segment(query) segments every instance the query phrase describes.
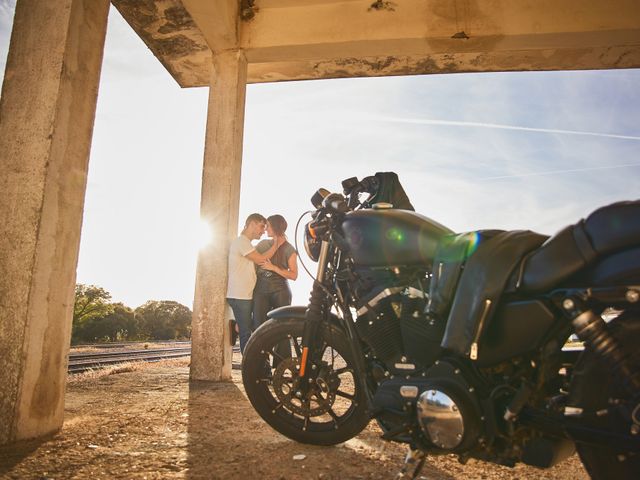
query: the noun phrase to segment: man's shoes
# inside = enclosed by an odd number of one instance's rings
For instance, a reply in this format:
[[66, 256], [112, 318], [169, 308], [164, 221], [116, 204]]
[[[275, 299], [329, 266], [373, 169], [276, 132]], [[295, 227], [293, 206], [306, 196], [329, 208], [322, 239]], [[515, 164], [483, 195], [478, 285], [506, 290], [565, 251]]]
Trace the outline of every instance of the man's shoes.
[[232, 347], [235, 346], [236, 342], [237, 342], [238, 334], [236, 327], [236, 321], [232, 318], [229, 322], [230, 342]]

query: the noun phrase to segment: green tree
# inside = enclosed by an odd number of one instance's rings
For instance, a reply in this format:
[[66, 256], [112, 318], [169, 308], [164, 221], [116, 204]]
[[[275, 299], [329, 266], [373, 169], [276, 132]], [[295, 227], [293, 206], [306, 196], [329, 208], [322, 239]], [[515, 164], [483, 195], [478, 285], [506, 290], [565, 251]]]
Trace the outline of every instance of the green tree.
[[87, 327], [98, 319], [102, 318], [114, 312], [114, 306], [110, 302], [111, 297], [110, 293], [98, 286], [92, 285], [77, 284], [75, 290], [75, 297], [72, 330], [72, 342], [76, 342], [82, 340], [86, 340], [83, 332]]
[[191, 330], [191, 310], [187, 307], [175, 301], [154, 301], [152, 300], [135, 309], [135, 314], [141, 336], [148, 339], [169, 340], [190, 338]]
[[121, 303], [116, 303], [112, 305], [114, 310], [102, 317], [93, 317], [83, 323], [81, 328], [78, 333], [79, 340], [92, 342], [101, 341], [116, 341], [133, 340], [137, 339], [138, 333], [137, 321], [134, 314], [133, 310]]

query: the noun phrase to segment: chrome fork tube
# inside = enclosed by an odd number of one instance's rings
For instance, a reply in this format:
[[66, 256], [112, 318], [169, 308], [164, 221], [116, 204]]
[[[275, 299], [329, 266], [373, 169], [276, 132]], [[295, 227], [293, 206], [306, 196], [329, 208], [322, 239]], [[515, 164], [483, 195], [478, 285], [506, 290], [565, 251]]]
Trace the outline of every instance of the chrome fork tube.
[[329, 242], [325, 240], [322, 240], [318, 263], [318, 268], [317, 272], [316, 279], [319, 283], [323, 283], [324, 279], [325, 279], [326, 267], [328, 259], [329, 247]]

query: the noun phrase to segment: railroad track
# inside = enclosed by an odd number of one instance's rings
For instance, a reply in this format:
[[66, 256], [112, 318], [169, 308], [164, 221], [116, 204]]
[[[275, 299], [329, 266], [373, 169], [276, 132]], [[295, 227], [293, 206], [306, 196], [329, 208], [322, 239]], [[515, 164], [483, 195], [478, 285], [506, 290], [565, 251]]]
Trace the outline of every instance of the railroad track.
[[114, 343], [94, 343], [73, 345], [72, 349], [90, 348], [99, 349], [122, 349], [139, 346], [140, 348], [144, 348], [144, 345], [151, 343], [155, 345], [186, 346], [190, 346], [192, 341], [186, 340], [188, 341], [160, 340], [150, 340], [148, 341], [133, 341]]
[[[168, 359], [181, 358], [191, 356], [191, 345], [183, 347], [154, 349], [132, 350], [126, 350], [115, 352], [77, 353], [70, 353], [68, 365], [68, 373], [72, 374], [79, 373], [89, 370], [93, 370], [124, 363], [133, 362], [155, 362]], [[233, 369], [240, 369], [240, 365], [235, 363], [231, 365]], [[239, 347], [233, 347], [234, 352], [239, 352]]]

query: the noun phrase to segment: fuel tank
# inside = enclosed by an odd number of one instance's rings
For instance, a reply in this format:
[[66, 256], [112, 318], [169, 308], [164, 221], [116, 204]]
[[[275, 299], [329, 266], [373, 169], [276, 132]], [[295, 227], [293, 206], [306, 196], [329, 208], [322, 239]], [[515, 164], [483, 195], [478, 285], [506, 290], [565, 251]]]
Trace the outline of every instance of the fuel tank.
[[382, 210], [370, 209], [364, 209], [351, 212], [347, 214], [342, 225], [343, 232], [350, 249], [350, 253], [356, 265], [375, 267], [381, 267], [411, 265], [431, 266], [439, 239], [444, 235], [453, 233], [450, 229], [424, 216], [408, 210], [386, 209]]

